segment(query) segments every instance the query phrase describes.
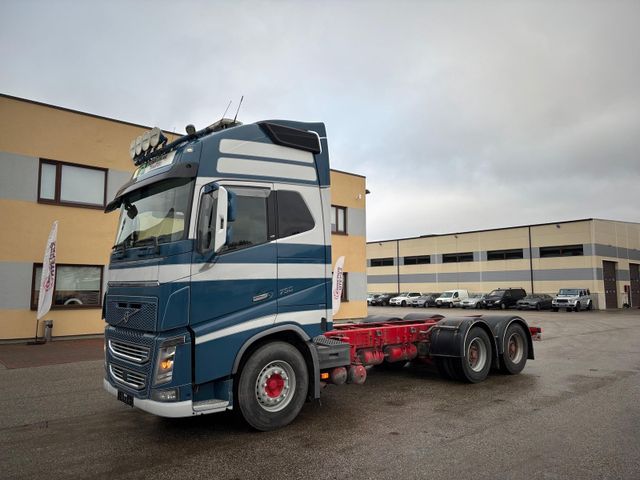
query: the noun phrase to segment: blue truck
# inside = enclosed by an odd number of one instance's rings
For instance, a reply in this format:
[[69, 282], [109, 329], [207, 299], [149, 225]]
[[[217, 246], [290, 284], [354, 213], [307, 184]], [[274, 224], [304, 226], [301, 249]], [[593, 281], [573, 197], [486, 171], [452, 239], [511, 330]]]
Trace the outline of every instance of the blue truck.
[[157, 127], [134, 140], [129, 150], [137, 169], [130, 180], [117, 193], [105, 211], [120, 210], [115, 246], [112, 250], [103, 308], [105, 322], [104, 388], [126, 404], [163, 417], [185, 417], [238, 409], [248, 424], [258, 430], [272, 430], [292, 422], [307, 400], [318, 399], [325, 384], [363, 383], [370, 365], [403, 365], [408, 361], [433, 363], [443, 375], [471, 383], [484, 380], [493, 366], [517, 374], [533, 356], [532, 339], [541, 333], [518, 317], [469, 317], [451, 318], [413, 314], [404, 319], [373, 317], [358, 324], [333, 325], [329, 160], [325, 124], [275, 120], [244, 124], [224, 119], [199, 131], [190, 126], [187, 134], [170, 143]]

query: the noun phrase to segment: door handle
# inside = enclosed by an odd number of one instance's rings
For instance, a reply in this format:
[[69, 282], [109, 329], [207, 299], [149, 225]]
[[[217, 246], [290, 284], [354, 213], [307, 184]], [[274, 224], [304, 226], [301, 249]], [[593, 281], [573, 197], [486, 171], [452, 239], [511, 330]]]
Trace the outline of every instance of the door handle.
[[253, 302], [257, 302], [268, 299], [269, 298], [272, 296], [272, 292], [268, 292], [266, 293], [260, 294], [253, 297]]

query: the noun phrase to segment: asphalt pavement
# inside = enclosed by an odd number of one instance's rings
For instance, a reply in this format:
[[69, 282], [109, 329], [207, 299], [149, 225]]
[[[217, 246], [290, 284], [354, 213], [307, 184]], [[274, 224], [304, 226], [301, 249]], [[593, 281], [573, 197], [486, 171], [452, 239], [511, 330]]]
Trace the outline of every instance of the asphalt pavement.
[[[308, 403], [294, 423], [277, 432], [255, 433], [232, 413], [173, 420], [159, 418], [127, 407], [102, 390], [103, 365], [101, 360], [79, 361], [71, 354], [63, 364], [0, 368], [0, 479], [137, 478], [284, 479], [416, 479], [463, 478], [496, 479], [640, 479], [640, 311], [564, 313], [535, 312], [520, 314], [532, 324], [543, 327], [543, 341], [535, 343], [536, 360], [530, 361], [520, 376], [493, 374], [482, 384], [467, 385], [441, 379], [429, 368], [408, 367], [397, 373], [371, 369], [365, 385], [328, 386], [323, 392], [321, 402]], [[412, 309], [370, 307], [370, 313], [402, 315]], [[455, 315], [478, 312], [426, 310], [435, 313]]]

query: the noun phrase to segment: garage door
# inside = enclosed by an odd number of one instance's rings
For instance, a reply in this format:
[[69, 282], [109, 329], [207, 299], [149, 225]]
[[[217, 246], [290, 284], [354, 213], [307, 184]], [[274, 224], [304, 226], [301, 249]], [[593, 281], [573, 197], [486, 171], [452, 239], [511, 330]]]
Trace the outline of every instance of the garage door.
[[616, 264], [615, 262], [603, 261], [603, 275], [605, 294], [605, 298], [606, 308], [618, 308], [617, 293]]
[[630, 264], [630, 296], [631, 306], [636, 307], [640, 307], [640, 264]]

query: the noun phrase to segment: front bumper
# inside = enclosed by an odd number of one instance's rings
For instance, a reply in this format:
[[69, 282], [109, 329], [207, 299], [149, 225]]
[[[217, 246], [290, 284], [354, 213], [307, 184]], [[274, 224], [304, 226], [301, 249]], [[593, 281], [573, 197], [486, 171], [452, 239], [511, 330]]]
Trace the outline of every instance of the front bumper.
[[[149, 413], [163, 417], [174, 418], [187, 417], [200, 414], [205, 412], [197, 412], [193, 410], [193, 403], [191, 400], [176, 402], [161, 402], [153, 400], [133, 397], [133, 406]], [[107, 379], [103, 379], [103, 386], [107, 392], [117, 397], [118, 390], [109, 383]]]

